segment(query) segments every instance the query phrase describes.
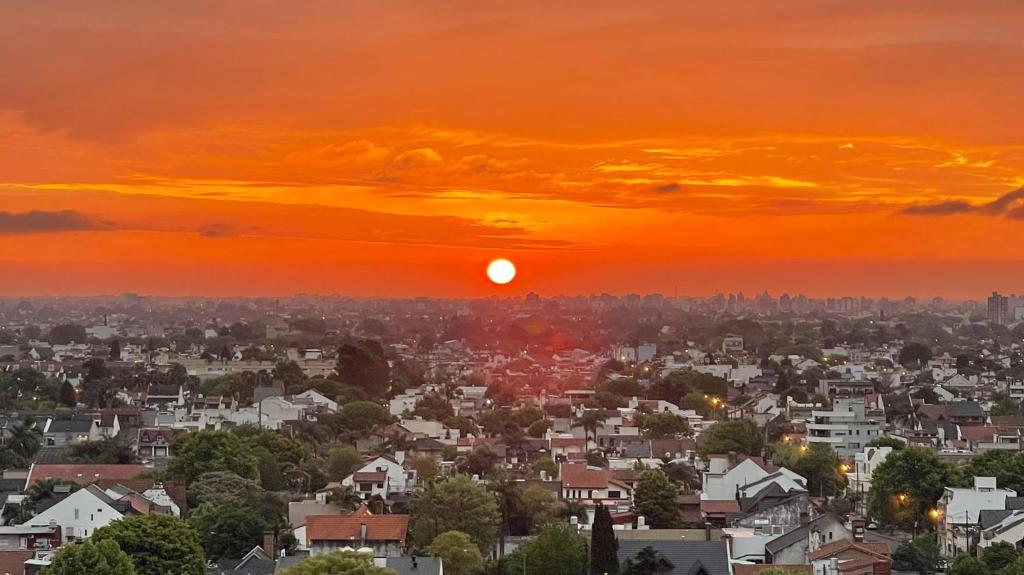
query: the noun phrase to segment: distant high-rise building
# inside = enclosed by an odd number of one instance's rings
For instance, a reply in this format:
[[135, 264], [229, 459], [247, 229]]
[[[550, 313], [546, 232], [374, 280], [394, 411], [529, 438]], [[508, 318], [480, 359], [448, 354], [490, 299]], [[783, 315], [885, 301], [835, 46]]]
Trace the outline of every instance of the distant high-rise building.
[[1010, 318], [1009, 313], [1009, 298], [994, 291], [988, 299], [987, 308], [987, 316], [989, 321], [994, 323], [1003, 324], [1008, 323]]

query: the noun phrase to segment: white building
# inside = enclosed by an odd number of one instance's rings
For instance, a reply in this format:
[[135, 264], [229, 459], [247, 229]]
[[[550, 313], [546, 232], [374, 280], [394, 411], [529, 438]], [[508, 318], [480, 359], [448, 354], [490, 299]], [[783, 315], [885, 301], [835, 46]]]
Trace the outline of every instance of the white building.
[[862, 398], [836, 399], [831, 410], [812, 410], [813, 423], [806, 423], [807, 433], [807, 441], [812, 444], [823, 443], [832, 446], [840, 458], [847, 459], [854, 457], [866, 444], [880, 435], [881, 423], [866, 417], [866, 401]]
[[93, 484], [72, 493], [64, 499], [22, 524], [28, 526], [58, 525], [60, 529], [65, 542], [89, 538], [96, 530], [124, 517], [121, 513], [111, 506], [112, 499], [102, 490]]
[[995, 477], [974, 477], [974, 487], [968, 488], [947, 487], [938, 502], [938, 506], [942, 519], [939, 525], [938, 534], [942, 547], [941, 552], [948, 557], [966, 552], [969, 548], [971, 537], [979, 522], [979, 513], [983, 510], [1005, 510], [1006, 498], [1018, 495], [1014, 490], [999, 488]]
[[886, 458], [893, 451], [892, 447], [882, 446], [884, 447], [867, 447], [862, 451], [855, 454], [852, 469], [846, 473], [849, 493], [858, 495], [857, 504], [859, 513], [866, 516], [866, 505], [867, 495], [870, 490], [872, 476], [874, 471]]

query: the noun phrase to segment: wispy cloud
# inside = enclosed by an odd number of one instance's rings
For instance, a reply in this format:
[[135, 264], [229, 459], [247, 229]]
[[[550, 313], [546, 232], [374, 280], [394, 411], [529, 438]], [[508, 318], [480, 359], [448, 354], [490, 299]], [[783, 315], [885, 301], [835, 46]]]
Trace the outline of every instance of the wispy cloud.
[[964, 214], [978, 214], [998, 216], [1002, 215], [1014, 219], [1024, 219], [1024, 187], [1003, 195], [992, 201], [982, 204], [973, 204], [960, 200], [954, 200], [939, 202], [931, 204], [919, 204], [908, 206], [900, 210], [900, 214], [916, 216], [946, 216]]
[[0, 234], [49, 233], [101, 229], [102, 225], [79, 212], [70, 210], [54, 211], [34, 211], [20, 213], [0, 212]]

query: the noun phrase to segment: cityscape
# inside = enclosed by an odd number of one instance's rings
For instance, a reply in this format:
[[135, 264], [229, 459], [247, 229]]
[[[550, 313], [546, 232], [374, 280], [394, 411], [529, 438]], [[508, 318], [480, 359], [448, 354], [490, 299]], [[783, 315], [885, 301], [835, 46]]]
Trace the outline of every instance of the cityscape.
[[1018, 1], [642, 0], [632, 1], [308, 0], [0, 1], [0, 575], [1024, 575], [1024, 3]]

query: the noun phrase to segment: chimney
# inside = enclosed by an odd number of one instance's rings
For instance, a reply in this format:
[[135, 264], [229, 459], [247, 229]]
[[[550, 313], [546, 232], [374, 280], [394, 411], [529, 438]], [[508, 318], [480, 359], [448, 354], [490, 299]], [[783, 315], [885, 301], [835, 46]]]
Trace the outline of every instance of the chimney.
[[360, 545], [365, 546], [367, 538], [367, 523], [360, 523]]
[[263, 539], [263, 549], [269, 557], [273, 559], [275, 556], [275, 540], [273, 532], [264, 532]]
[[737, 453], [734, 451], [730, 451], [728, 454], [728, 458], [729, 468], [735, 467], [737, 458]]
[[706, 522], [705, 525], [705, 541], [711, 541], [711, 528], [712, 526], [710, 522]]
[[810, 518], [809, 513], [805, 512], [801, 512], [799, 518], [801, 526], [802, 525], [809, 523]]

